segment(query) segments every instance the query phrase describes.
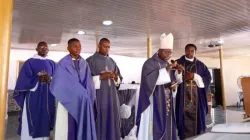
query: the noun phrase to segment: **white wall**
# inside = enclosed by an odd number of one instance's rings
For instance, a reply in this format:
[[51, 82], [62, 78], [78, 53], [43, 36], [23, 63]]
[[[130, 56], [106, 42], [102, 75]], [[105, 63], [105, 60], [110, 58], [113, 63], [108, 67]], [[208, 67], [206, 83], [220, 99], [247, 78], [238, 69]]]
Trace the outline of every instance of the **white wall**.
[[244, 57], [240, 58], [236, 58], [226, 59], [224, 62], [224, 76], [225, 86], [226, 100], [227, 106], [236, 105], [236, 101], [237, 103], [239, 100], [237, 93], [240, 90], [237, 84], [237, 80], [239, 76], [244, 75], [250, 75], [250, 57]]
[[[237, 84], [237, 80], [239, 76], [244, 75], [250, 75], [250, 57], [240, 57], [236, 58], [227, 58], [223, 60], [224, 81], [225, 92], [226, 96], [226, 105], [229, 106], [235, 106], [236, 104], [239, 100], [237, 93], [239, 91], [241, 91]], [[219, 59], [200, 58], [198, 58], [202, 61], [209, 67], [212, 68], [220, 68], [220, 63]]]
[[[224, 60], [224, 79], [225, 83], [226, 103], [228, 105], [235, 105], [238, 100], [237, 91], [241, 90], [238, 87], [237, 82], [237, 78], [242, 75], [250, 75], [250, 67], [249, 63], [250, 61], [250, 57], [242, 57], [240, 58], [229, 58]], [[134, 58], [122, 56], [118, 56], [112, 55], [110, 56], [115, 60], [121, 71], [122, 75], [124, 78], [124, 83], [129, 83], [132, 81], [140, 82], [140, 79], [142, 66], [146, 59], [144, 58]], [[9, 75], [8, 88], [12, 90], [15, 86], [16, 79], [17, 63], [18, 60], [26, 60], [34, 55], [37, 52], [30, 50], [19, 50], [11, 49], [10, 56], [10, 62]], [[206, 64], [209, 68], [220, 68], [219, 59], [205, 58], [203, 58], [199, 57], [199, 61], [200, 60]], [[57, 62], [63, 57], [68, 54], [66, 53], [68, 52], [58, 52], [53, 51], [49, 52], [49, 58]], [[92, 54], [82, 54], [83, 57], [86, 58]], [[171, 59], [175, 59], [177, 58], [173, 58]]]
[[[115, 60], [117, 64], [120, 69], [122, 75], [124, 79], [123, 80], [124, 83], [131, 83], [132, 81], [139, 82], [140, 82], [140, 80], [142, 65], [145, 61], [147, 59], [143, 58], [134, 58], [122, 56], [111, 55], [111, 57]], [[14, 89], [17, 77], [17, 64], [19, 60], [23, 60], [24, 61], [32, 57], [36, 52], [37, 51], [29, 50], [21, 50], [11, 49], [10, 54], [9, 76], [8, 84], [8, 88], [10, 89]], [[48, 58], [53, 60], [56, 62], [57, 62], [66, 55], [69, 53], [65, 52], [60, 52], [50, 51], [48, 55]], [[87, 54], [83, 53], [81, 54], [85, 59], [88, 57], [93, 54]]]

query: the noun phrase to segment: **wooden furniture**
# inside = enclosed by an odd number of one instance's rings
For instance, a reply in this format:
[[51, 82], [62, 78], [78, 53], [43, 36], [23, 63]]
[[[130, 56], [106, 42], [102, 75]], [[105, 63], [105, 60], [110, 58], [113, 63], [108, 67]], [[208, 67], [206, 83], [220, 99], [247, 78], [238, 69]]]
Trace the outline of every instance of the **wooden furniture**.
[[208, 114], [211, 114], [212, 104], [212, 102], [213, 94], [209, 93], [208, 94]]
[[245, 77], [241, 79], [242, 88], [243, 92], [244, 103], [245, 109], [245, 117], [249, 117], [250, 115], [250, 77]]
[[8, 108], [7, 112], [14, 112], [19, 111], [19, 107], [18, 106], [13, 98], [13, 92], [15, 91], [11, 90], [8, 90]]

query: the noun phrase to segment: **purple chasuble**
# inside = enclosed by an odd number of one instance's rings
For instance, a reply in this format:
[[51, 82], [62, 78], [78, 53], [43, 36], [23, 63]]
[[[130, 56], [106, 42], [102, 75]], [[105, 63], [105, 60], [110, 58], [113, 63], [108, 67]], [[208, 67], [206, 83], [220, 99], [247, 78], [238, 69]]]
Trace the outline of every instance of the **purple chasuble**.
[[[49, 89], [49, 84], [39, 82], [39, 78], [38, 73], [41, 72], [46, 72], [53, 77], [55, 66], [55, 62], [51, 60], [47, 59], [37, 59], [31, 58], [24, 63], [19, 75], [17, 81], [13, 96], [17, 104], [21, 109], [19, 112], [19, 121], [18, 134], [21, 135], [22, 125], [22, 116], [25, 98], [26, 100], [26, 105], [29, 133], [33, 138], [46, 137], [50, 137], [50, 130], [52, 130], [54, 126], [55, 106], [55, 100]], [[37, 87], [35, 91], [30, 90]]]
[[186, 67], [189, 72], [193, 72], [196, 73], [202, 77], [203, 82], [205, 86], [205, 88], [199, 88], [193, 80], [193, 82], [182, 80], [185, 81], [181, 83], [178, 88], [176, 98], [176, 118], [178, 133], [180, 139], [184, 139], [190, 137], [201, 134], [203, 132], [205, 132], [206, 128], [206, 117], [208, 109], [207, 102], [208, 104], [207, 97], [207, 93], [210, 85], [211, 79], [211, 75], [206, 66], [202, 62], [195, 58], [193, 62], [192, 62], [185, 60], [185, 56], [183, 56], [179, 59], [178, 60], [178, 64], [180, 64]]
[[[52, 93], [55, 97], [64, 107], [69, 113], [68, 118], [69, 127], [68, 130], [68, 140], [96, 140], [96, 132], [94, 118], [93, 109], [93, 105], [95, 97], [95, 92], [94, 85], [89, 67], [86, 61], [81, 57], [78, 59], [77, 63], [73, 61], [71, 56], [68, 55], [61, 59], [57, 66], [50, 88]], [[78, 68], [77, 65], [75, 65], [78, 64]]]
[[[141, 120], [141, 115], [150, 105], [150, 96], [153, 95], [153, 140], [176, 140], [176, 127], [174, 111], [172, 93], [169, 88], [171, 84], [160, 85], [156, 85], [157, 80], [159, 75], [159, 69], [164, 68], [169, 64], [159, 58], [157, 53], [156, 53], [144, 63], [142, 70], [141, 83], [139, 99], [137, 115], [136, 123], [138, 127], [138, 129], [137, 134], [139, 131]], [[174, 81], [175, 79], [172, 71], [170, 71], [170, 75], [171, 81]]]

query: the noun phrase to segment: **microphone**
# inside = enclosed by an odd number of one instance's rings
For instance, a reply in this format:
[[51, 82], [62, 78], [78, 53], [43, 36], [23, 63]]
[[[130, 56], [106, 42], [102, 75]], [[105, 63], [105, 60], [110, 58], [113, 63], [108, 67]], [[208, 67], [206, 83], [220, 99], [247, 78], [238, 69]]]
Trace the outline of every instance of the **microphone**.
[[178, 65], [177, 60], [171, 60], [172, 66], [173, 64], [172, 69], [175, 70], [176, 70], [179, 64]]
[[175, 59], [174, 61], [172, 58], [171, 63], [175, 63]]

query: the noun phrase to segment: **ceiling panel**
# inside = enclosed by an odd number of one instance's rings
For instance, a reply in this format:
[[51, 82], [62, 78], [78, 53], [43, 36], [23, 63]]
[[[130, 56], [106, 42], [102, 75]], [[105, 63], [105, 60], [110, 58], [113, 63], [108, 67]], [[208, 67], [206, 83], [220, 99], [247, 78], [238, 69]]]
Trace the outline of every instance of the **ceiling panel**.
[[[81, 40], [84, 52], [91, 53], [95, 52], [96, 36], [99, 38], [105, 37], [110, 39], [112, 47], [110, 53], [135, 57], [146, 57], [147, 33], [151, 34], [153, 50], [156, 51], [159, 44], [159, 36], [165, 32], [167, 33], [172, 32], [175, 38], [174, 47], [174, 57], [183, 54], [183, 50], [186, 44], [191, 43], [195, 43], [198, 47], [197, 55], [208, 57], [218, 57], [218, 48], [205, 48], [204, 43], [209, 45], [209, 42], [224, 39], [225, 56], [247, 55], [250, 51], [250, 16], [250, 1], [244, 0], [175, 0], [125, 0], [59, 0], [14, 0], [13, 24], [12, 37], [12, 48], [23, 49], [34, 49], [39, 41], [46, 41], [51, 44], [57, 43], [58, 46], [49, 48], [52, 50], [66, 51], [67, 42], [70, 38], [75, 37]], [[113, 24], [110, 26], [101, 25], [103, 20], [112, 20]], [[84, 30], [87, 35], [76, 35], [77, 30]]]

